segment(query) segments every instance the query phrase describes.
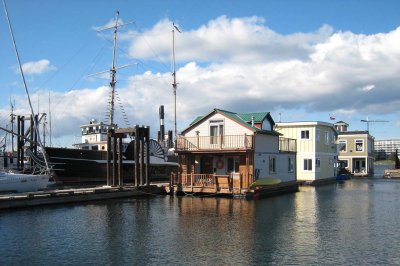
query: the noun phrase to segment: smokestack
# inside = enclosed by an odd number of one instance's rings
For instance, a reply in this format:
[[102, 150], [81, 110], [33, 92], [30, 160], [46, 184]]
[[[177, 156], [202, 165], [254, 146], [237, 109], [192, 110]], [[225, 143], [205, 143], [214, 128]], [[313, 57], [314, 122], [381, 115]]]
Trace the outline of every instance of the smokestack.
[[173, 146], [173, 137], [172, 130], [169, 130], [168, 133], [168, 148], [174, 147]]
[[161, 142], [164, 141], [165, 130], [164, 123], [164, 107], [162, 104], [159, 108], [159, 112], [160, 126], [160, 137], [159, 139]]

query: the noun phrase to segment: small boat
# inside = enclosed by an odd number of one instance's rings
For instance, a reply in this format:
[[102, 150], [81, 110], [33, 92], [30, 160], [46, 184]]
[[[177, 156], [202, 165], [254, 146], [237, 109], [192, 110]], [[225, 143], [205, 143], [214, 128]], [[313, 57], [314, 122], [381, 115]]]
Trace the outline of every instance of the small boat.
[[41, 190], [47, 187], [49, 179], [48, 175], [43, 175], [23, 174], [11, 172], [0, 172], [0, 192], [32, 192], [36, 191]]

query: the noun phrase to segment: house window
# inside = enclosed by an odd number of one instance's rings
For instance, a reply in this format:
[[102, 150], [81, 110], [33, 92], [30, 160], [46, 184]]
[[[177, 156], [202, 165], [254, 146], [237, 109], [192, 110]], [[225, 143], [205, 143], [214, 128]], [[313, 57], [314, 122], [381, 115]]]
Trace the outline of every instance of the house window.
[[364, 150], [364, 141], [362, 140], [355, 140], [355, 150], [358, 152], [363, 152]]
[[347, 140], [339, 140], [339, 152], [347, 152]]
[[289, 155], [288, 160], [288, 172], [294, 172], [294, 161], [293, 157], [290, 157]]
[[320, 129], [317, 128], [316, 131], [316, 142], [319, 142], [320, 140]]
[[330, 144], [330, 133], [326, 131], [325, 132], [325, 144], [328, 145]]
[[276, 158], [274, 156], [270, 156], [269, 161], [269, 173], [271, 174], [276, 173]]
[[319, 171], [320, 169], [321, 163], [320, 158], [316, 158], [315, 163], [315, 167], [316, 171]]
[[309, 130], [301, 130], [301, 139], [310, 139], [310, 134]]
[[210, 123], [210, 144], [220, 144], [220, 141], [222, 141], [221, 145], [223, 142], [222, 136], [224, 135], [224, 127], [223, 120], [211, 120]]
[[346, 160], [340, 160], [338, 161], [339, 167], [340, 168], [348, 168], [348, 160], [344, 159]]
[[304, 170], [307, 171], [312, 171], [312, 159], [304, 159]]
[[235, 158], [228, 158], [228, 165], [227, 169], [229, 173], [235, 172], [236, 173], [240, 172], [239, 171], [239, 158], [237, 157], [233, 157]]

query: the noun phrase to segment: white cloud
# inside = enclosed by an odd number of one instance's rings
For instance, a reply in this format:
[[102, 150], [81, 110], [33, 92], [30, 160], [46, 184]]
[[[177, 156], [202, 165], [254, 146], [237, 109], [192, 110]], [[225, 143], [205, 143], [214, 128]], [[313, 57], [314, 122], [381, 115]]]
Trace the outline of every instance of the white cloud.
[[[213, 107], [241, 112], [305, 109], [310, 112], [334, 113], [340, 116], [357, 116], [395, 114], [399, 115], [400, 97], [399, 91], [400, 77], [400, 27], [390, 32], [368, 35], [356, 34], [349, 32], [336, 32], [329, 26], [325, 25], [313, 32], [282, 35], [267, 27], [263, 19], [258, 17], [238, 18], [232, 19], [222, 16], [196, 29], [186, 29], [181, 25], [182, 34], [176, 34], [176, 48], [178, 88], [177, 95], [178, 129], [183, 129], [197, 116], [210, 112]], [[172, 129], [173, 121], [173, 109], [172, 78], [170, 72], [156, 72], [152, 70], [139, 75], [131, 76], [125, 85], [118, 83], [118, 92], [131, 123], [150, 125], [153, 136], [158, 131], [158, 107], [165, 104], [167, 128]], [[78, 126], [94, 118], [102, 120], [107, 104], [108, 91], [105, 86], [95, 89], [85, 89], [56, 95], [61, 101], [56, 107], [53, 118], [57, 134], [79, 132]], [[163, 20], [150, 29], [141, 34], [133, 31], [121, 35], [122, 40], [131, 42], [129, 55], [135, 59], [160, 61], [168, 66], [171, 58], [171, 21]]]
[[[43, 60], [29, 62], [22, 64], [22, 68], [25, 74], [37, 75], [54, 70], [56, 70], [56, 67], [50, 64], [50, 61], [46, 59], [41, 59]], [[14, 71], [19, 72], [19, 70], [17, 67]]]

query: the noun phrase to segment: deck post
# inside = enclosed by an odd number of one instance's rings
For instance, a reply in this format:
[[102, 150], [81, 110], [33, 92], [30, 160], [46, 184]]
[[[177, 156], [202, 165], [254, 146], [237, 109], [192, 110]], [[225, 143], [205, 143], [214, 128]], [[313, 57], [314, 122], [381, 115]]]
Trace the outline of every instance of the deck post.
[[248, 147], [247, 139], [247, 135], [248, 134], [244, 133], [244, 146], [246, 150]]
[[135, 172], [135, 180], [134, 184], [137, 188], [139, 185], [139, 177], [140, 173], [139, 162], [139, 155], [140, 143], [139, 145], [140, 140], [139, 125], [135, 125], [135, 137], [134, 150]]
[[111, 145], [111, 133], [112, 129], [109, 129], [107, 133], [107, 186], [110, 186], [111, 184], [111, 153], [110, 149]]
[[117, 182], [116, 180], [117, 178], [117, 138], [113, 132], [112, 140], [113, 152], [112, 150], [113, 154], [112, 158], [113, 160], [113, 171], [112, 186], [115, 186]]
[[25, 123], [25, 119], [24, 116], [21, 116], [21, 126], [20, 143], [20, 159], [21, 161], [20, 166], [21, 168], [19, 169], [23, 171], [24, 167], [24, 150], [23, 148], [25, 140], [24, 137], [25, 128], [24, 130]]
[[119, 136], [118, 139], [118, 184], [119, 186], [123, 186], [123, 182], [122, 165], [122, 136]]
[[146, 145], [146, 157], [145, 174], [145, 180], [146, 186], [149, 186], [150, 184], [149, 178], [150, 160], [150, 128], [148, 125], [145, 129]]
[[140, 178], [139, 185], [142, 186], [144, 182], [143, 183], [144, 171], [144, 131], [142, 126], [139, 130], [139, 137], [140, 143], [139, 141], [140, 157]]
[[20, 162], [21, 154], [20, 156], [21, 150], [21, 141], [20, 143], [21, 129], [20, 116], [17, 116], [17, 131], [18, 135], [17, 140], [17, 169], [20, 170]]

